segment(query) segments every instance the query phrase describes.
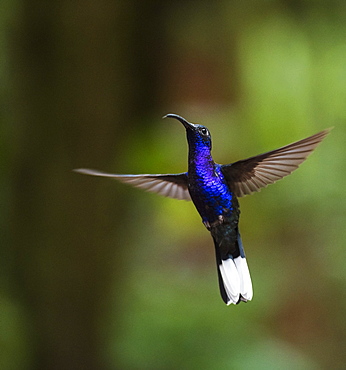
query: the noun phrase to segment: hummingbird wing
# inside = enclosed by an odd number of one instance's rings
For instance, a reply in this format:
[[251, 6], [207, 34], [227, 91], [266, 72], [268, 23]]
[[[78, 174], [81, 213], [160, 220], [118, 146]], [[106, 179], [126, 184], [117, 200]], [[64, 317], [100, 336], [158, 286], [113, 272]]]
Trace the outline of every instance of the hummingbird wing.
[[75, 172], [94, 176], [107, 177], [116, 179], [124, 183], [130, 184], [136, 187], [168, 197], [174, 198], [180, 200], [191, 200], [188, 190], [187, 173], [173, 174], [150, 174], [132, 175], [112, 174], [90, 169], [76, 169]]
[[221, 166], [221, 169], [231, 189], [238, 198], [248, 194], [258, 191], [267, 186], [288, 175], [296, 169], [320, 143], [327, 135], [331, 129], [327, 129], [316, 134], [301, 140], [274, 150], [243, 160], [238, 161], [234, 163]]

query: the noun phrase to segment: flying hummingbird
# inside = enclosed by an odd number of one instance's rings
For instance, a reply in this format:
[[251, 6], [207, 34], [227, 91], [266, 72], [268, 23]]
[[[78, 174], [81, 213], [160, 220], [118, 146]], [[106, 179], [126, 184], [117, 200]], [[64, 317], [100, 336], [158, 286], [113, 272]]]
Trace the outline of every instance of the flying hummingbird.
[[189, 151], [188, 158], [188, 172], [176, 174], [149, 174], [133, 175], [111, 174], [89, 169], [76, 169], [79, 173], [96, 176], [109, 177], [134, 186], [169, 197], [181, 200], [192, 200], [202, 219], [203, 224], [211, 234], [214, 242], [216, 257], [219, 286], [222, 299], [227, 305], [250, 301], [253, 296], [252, 283], [238, 227], [240, 210], [237, 198], [258, 191], [262, 188], [288, 175], [298, 167], [328, 134], [330, 129], [325, 130], [304, 139], [271, 151], [226, 165], [221, 165], [214, 162], [211, 153], [212, 144], [210, 132], [205, 126], [191, 123], [179, 115], [173, 114], [168, 114], [162, 118], [174, 118], [181, 122], [186, 130]]

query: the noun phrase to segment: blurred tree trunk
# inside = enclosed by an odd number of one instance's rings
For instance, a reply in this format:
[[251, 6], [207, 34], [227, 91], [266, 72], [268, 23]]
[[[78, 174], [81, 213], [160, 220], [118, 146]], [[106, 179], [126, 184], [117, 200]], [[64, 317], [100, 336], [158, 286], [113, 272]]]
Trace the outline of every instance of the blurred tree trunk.
[[[15, 205], [13, 215], [15, 260], [14, 265], [21, 298], [29, 313], [32, 325], [33, 367], [37, 369], [100, 369], [108, 367], [103, 358], [105, 339], [102, 333], [102, 320], [110, 301], [109, 288], [114, 282], [114, 270], [117, 278], [115, 283], [119, 287], [123, 273], [124, 249], [113, 243], [107, 232], [116, 226], [113, 219], [104, 215], [107, 193], [97, 194], [98, 182], [71, 172], [73, 168], [83, 166], [98, 166], [124, 149], [115, 143], [123, 142], [131, 132], [125, 124], [134, 120], [134, 115], [144, 108], [150, 110], [155, 103], [155, 82], [144, 74], [153, 72], [145, 69], [148, 64], [143, 58], [152, 58], [159, 45], [152, 38], [157, 33], [149, 31], [143, 56], [137, 48], [145, 39], [144, 24], [160, 26], [149, 18], [158, 19], [156, 2], [85, 1], [81, 2], [59, 1], [21, 1], [19, 24], [15, 35], [12, 70], [15, 77], [16, 113], [18, 124], [18, 150], [14, 163], [14, 182]], [[124, 200], [120, 198], [114, 216], [123, 212]], [[140, 96], [146, 97], [145, 106], [141, 100]]]

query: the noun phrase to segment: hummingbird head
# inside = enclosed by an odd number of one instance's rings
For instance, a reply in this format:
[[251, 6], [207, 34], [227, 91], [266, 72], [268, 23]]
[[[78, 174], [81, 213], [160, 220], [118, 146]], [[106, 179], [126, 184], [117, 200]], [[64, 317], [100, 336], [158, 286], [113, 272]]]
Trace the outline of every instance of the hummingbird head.
[[191, 123], [186, 120], [182, 117], [176, 114], [167, 114], [162, 118], [172, 118], [176, 119], [181, 122], [184, 126], [186, 130], [189, 146], [207, 147], [207, 148], [211, 149], [211, 136], [209, 130], [205, 126]]

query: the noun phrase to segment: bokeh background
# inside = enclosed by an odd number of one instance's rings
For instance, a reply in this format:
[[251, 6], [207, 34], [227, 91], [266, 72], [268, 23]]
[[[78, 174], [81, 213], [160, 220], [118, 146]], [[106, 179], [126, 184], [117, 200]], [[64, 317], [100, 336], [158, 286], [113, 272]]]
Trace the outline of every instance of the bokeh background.
[[[0, 369], [345, 369], [346, 349], [345, 185], [346, 139], [346, 1], [275, 0], [221, 1], [142, 1], [90, 0], [82, 1], [2, 0], [0, 15], [0, 252]], [[257, 194], [241, 199], [241, 230], [254, 285], [254, 299], [250, 303], [227, 307], [219, 296], [212, 241], [191, 203], [163, 198], [105, 179], [83, 176], [72, 172], [72, 168], [85, 167], [120, 173], [173, 173], [187, 170], [187, 146], [183, 126], [172, 120], [161, 121], [163, 114], [178, 113], [191, 121], [205, 124], [213, 134], [213, 156], [218, 163], [227, 163], [273, 149], [333, 126], [334, 130], [295, 174]]]

